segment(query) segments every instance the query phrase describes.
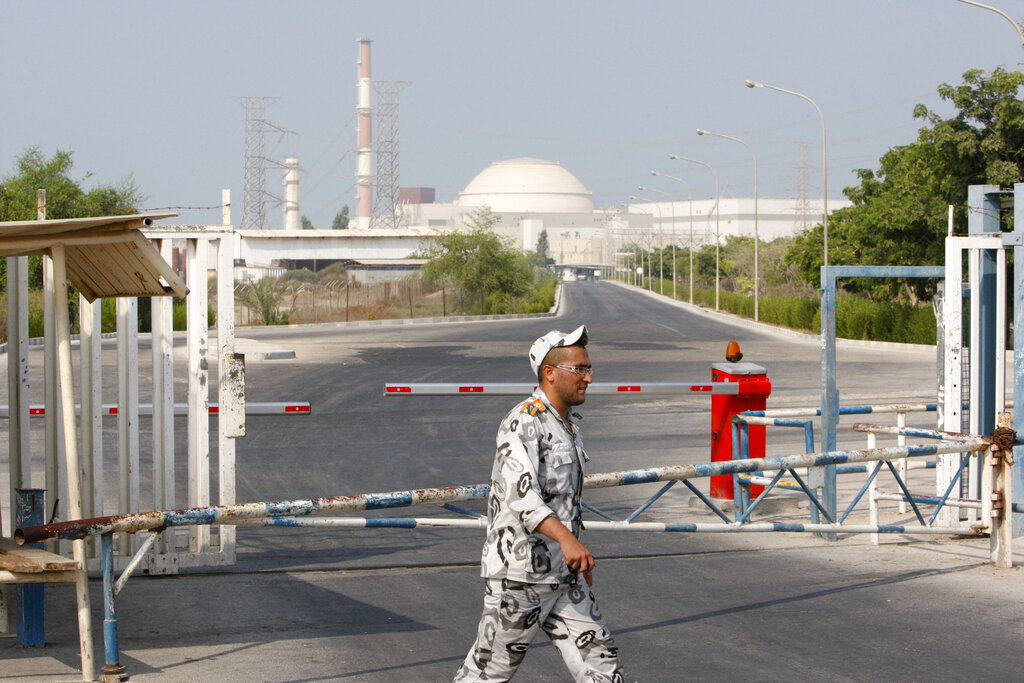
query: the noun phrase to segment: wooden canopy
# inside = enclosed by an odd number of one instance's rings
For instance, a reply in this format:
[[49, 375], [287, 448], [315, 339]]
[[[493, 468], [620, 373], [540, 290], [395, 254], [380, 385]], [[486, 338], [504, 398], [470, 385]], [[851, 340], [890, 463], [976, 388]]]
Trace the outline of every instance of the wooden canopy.
[[90, 301], [103, 297], [187, 295], [186, 285], [171, 268], [140, 230], [151, 225], [154, 220], [177, 216], [176, 212], [86, 218], [0, 222], [0, 256], [19, 256], [45, 253], [57, 244], [65, 248], [68, 280]]

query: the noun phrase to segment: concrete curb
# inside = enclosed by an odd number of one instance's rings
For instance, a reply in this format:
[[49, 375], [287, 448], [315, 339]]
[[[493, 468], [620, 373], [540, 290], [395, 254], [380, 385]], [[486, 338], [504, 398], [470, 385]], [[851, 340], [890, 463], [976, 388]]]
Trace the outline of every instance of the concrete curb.
[[[726, 321], [752, 329], [784, 337], [797, 338], [820, 346], [821, 340], [820, 336], [753, 320], [722, 311], [714, 311], [698, 305], [673, 299], [665, 295], [616, 281], [607, 280], [615, 285], [636, 290], [648, 296], [699, 315]], [[907, 351], [924, 351], [936, 353], [936, 345], [930, 345], [837, 338], [837, 346], [844, 348], [861, 348], [884, 349]]]
[[[30, 346], [42, 346], [44, 343], [44, 337], [38, 337], [36, 338], [29, 338], [27, 345]], [[115, 339], [118, 337], [116, 331], [111, 333], [101, 333], [101, 339]], [[0, 355], [7, 354], [8, 344], [9, 343], [5, 342], [0, 345]], [[71, 337], [71, 341], [80, 341], [80, 334], [73, 334]]]

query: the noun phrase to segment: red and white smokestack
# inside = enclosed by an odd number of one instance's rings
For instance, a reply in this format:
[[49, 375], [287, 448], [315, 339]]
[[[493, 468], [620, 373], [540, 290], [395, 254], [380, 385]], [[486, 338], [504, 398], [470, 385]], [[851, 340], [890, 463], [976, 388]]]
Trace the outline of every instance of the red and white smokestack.
[[297, 158], [285, 158], [284, 163], [285, 169], [284, 186], [284, 230], [299, 230], [299, 205], [298, 201], [299, 183], [299, 164]]
[[373, 180], [371, 102], [371, 76], [370, 45], [373, 39], [359, 38], [360, 53], [358, 67], [359, 76], [357, 90], [358, 145], [357, 154], [357, 197], [356, 228], [368, 228], [371, 222], [373, 207]]

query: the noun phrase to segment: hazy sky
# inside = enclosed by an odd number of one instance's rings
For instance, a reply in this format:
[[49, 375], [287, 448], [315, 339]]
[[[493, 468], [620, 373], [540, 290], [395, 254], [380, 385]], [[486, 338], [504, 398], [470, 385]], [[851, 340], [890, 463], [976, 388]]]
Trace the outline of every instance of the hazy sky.
[[[708, 162], [718, 170], [724, 196], [752, 196], [754, 163], [740, 143], [694, 135], [697, 127], [743, 138], [760, 158], [760, 196], [795, 196], [801, 142], [807, 143], [809, 195], [821, 196], [821, 130], [817, 114], [808, 102], [779, 92], [743, 87], [748, 78], [804, 93], [816, 101], [827, 119], [830, 197], [854, 182], [853, 168], [873, 167], [888, 148], [913, 141], [920, 123], [911, 116], [917, 102], [947, 114], [953, 110], [937, 98], [936, 85], [960, 83], [966, 69], [1021, 68], [1024, 52], [1011, 24], [997, 14], [952, 0], [734, 0], [442, 2], [369, 0], [150, 2], [0, 2], [0, 70], [4, 91], [0, 113], [0, 175], [10, 174], [16, 156], [32, 145], [74, 151], [78, 175], [93, 174], [86, 186], [131, 174], [148, 197], [142, 208], [218, 205], [221, 188], [231, 188], [236, 224], [242, 213], [245, 111], [231, 96], [252, 95], [280, 97], [267, 111], [268, 120], [298, 133], [297, 139], [267, 136], [267, 153], [278, 159], [296, 151], [301, 162], [300, 211], [324, 228], [344, 203], [354, 207], [356, 62], [359, 36], [373, 37], [373, 77], [410, 83], [400, 98], [401, 185], [436, 187], [439, 201], [451, 201], [476, 174], [495, 161], [527, 156], [557, 161], [578, 176], [602, 207], [624, 201], [642, 183], [684, 198], [682, 185], [649, 176], [653, 168], [688, 180], [697, 198], [714, 196], [712, 175], [703, 167], [667, 159], [670, 152]], [[178, 222], [219, 223], [219, 210], [184, 211]], [[1018, 19], [1024, 19], [1021, 0], [987, 0]], [[282, 193], [281, 173], [270, 170], [267, 189]], [[270, 225], [282, 224], [280, 206], [268, 207]]]

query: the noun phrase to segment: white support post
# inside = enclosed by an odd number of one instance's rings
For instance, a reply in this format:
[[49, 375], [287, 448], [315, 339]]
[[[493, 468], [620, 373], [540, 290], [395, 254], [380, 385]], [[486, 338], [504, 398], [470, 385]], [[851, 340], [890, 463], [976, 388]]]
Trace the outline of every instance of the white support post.
[[[867, 493], [869, 502], [869, 524], [875, 526], [879, 524], [879, 515], [877, 495], [877, 476], [871, 482]], [[876, 434], [870, 431], [867, 435], [867, 448], [872, 449], [876, 448]], [[870, 542], [874, 545], [879, 545], [880, 541], [878, 533], [870, 533]], [[872, 463], [866, 463], [867, 467], [867, 474], [869, 477], [872, 469]]]
[[[8, 350], [7, 355], [8, 371], [10, 483], [9, 514], [10, 536], [13, 536], [15, 513], [16, 488], [28, 488], [31, 484], [31, 457], [29, 415], [28, 312], [28, 298], [27, 257], [10, 257], [6, 259], [7, 268], [8, 296], [7, 326], [8, 334]], [[3, 535], [2, 522], [3, 515], [0, 510], [0, 535]]]
[[[980, 411], [976, 408], [981, 405], [981, 363], [984, 353], [981, 347], [981, 296], [982, 250], [972, 246], [968, 251], [969, 272], [968, 287], [970, 294], [969, 327], [969, 371], [970, 375], [969, 410], [969, 433], [977, 435], [980, 431]], [[971, 457], [962, 474], [959, 487], [961, 491], [966, 490], [966, 498], [977, 499], [979, 495], [977, 483], [980, 459]], [[972, 509], [960, 509], [959, 518], [972, 522], [977, 522], [977, 511]]]
[[[153, 385], [152, 414], [153, 482], [154, 510], [175, 509], [174, 485], [175, 481], [174, 458], [173, 312], [173, 301], [171, 297], [161, 296], [151, 298]], [[148, 569], [151, 574], [177, 574], [175, 534], [172, 530], [159, 536], [154, 553], [148, 555]], [[172, 259], [173, 247], [171, 239], [155, 241], [162, 257], [169, 263]]]
[[[120, 297], [116, 299], [117, 317], [118, 397], [118, 479], [119, 483], [118, 510], [121, 514], [139, 511], [139, 416], [138, 383], [138, 310], [137, 299], [133, 297]], [[118, 552], [122, 558], [131, 556], [137, 542], [132, 534], [122, 534], [118, 540]]]
[[[60, 486], [59, 463], [63, 452], [58, 440], [58, 424], [61, 414], [58, 396], [57, 353], [54, 276], [52, 258], [44, 253], [43, 259], [44, 349], [44, 385], [43, 389], [45, 410], [44, 421], [44, 462], [46, 498], [46, 508], [45, 513], [48, 522], [51, 514], [57, 511], [57, 519], [73, 519], [65, 513], [61, 515], [61, 510], [67, 511], [66, 501], [60, 501]], [[45, 543], [46, 550], [57, 553], [60, 545], [59, 541], [51, 540]]]
[[[944, 383], [941, 430], [952, 432], [961, 432], [962, 340], [962, 260], [959, 238], [947, 237], [945, 248], [945, 296], [943, 302], [944, 358]], [[959, 458], [956, 454], [936, 455], [936, 495], [943, 495], [955, 471], [954, 464]], [[951, 526], [953, 519], [952, 507], [944, 506], [935, 522], [942, 526]]]
[[985, 531], [990, 534], [990, 540], [992, 544], [996, 535], [995, 530], [997, 526], [996, 519], [993, 513], [993, 494], [995, 483], [995, 479], [999, 464], [998, 460], [999, 452], [993, 453], [991, 449], [977, 453], [972, 453], [972, 456], [977, 455], [981, 466], [980, 516], [981, 524], [985, 526]]
[[[13, 537], [15, 522], [16, 488], [30, 488], [31, 476], [31, 460], [29, 414], [28, 351], [28, 312], [27, 257], [10, 257], [6, 259], [7, 271], [7, 323], [8, 339], [7, 344], [9, 421], [8, 425], [9, 447], [9, 536]], [[0, 634], [10, 632], [7, 604], [4, 589], [0, 585]], [[2, 504], [0, 505], [0, 536], [4, 536]]]
[[[189, 292], [187, 300], [188, 380], [188, 414], [189, 492], [189, 505], [195, 507], [210, 506], [210, 484], [209, 424], [208, 319], [207, 270], [208, 252], [206, 240], [187, 239], [187, 276]], [[205, 525], [191, 527], [190, 548], [192, 552], [203, 553], [209, 551], [209, 527]]]
[[[83, 514], [87, 517], [103, 516], [103, 446], [102, 411], [102, 299], [90, 303], [80, 294], [79, 299], [80, 340], [82, 469], [85, 474], [82, 491], [83, 501]], [[90, 556], [98, 556], [100, 538], [95, 536], [89, 550]]]
[[[57, 357], [60, 380], [62, 415], [67, 418], [63, 430], [66, 465], [68, 498], [67, 505], [69, 519], [81, 519], [83, 511], [81, 493], [82, 474], [79, 460], [75, 414], [75, 404], [67, 291], [65, 254], [63, 245], [56, 245], [51, 248], [51, 288], [55, 293]], [[75, 586], [80, 638], [80, 651], [83, 680], [91, 682], [94, 678], [90, 604], [89, 600], [85, 540], [79, 539], [72, 542], [73, 554], [80, 567], [75, 573]]]
[[[217, 329], [219, 382], [218, 387], [218, 443], [219, 485], [218, 500], [220, 505], [230, 505], [236, 503], [235, 474], [235, 438], [244, 434], [245, 423], [244, 388], [244, 366], [235, 362], [234, 351], [235, 322], [234, 318], [233, 235], [226, 235], [218, 241], [217, 280]], [[220, 551], [234, 561], [236, 530], [234, 526], [223, 525], [219, 527]], [[241, 429], [236, 428], [237, 422], [241, 422]]]
[[[984, 521], [990, 525], [990, 562], [997, 567], [1008, 568], [1013, 566], [1013, 476], [1014, 454], [1012, 448], [1004, 450], [994, 445], [985, 451], [983, 457], [986, 465], [985, 469], [992, 469], [992, 491], [989, 497], [993, 504], [990, 514]], [[997, 426], [1011, 428], [1012, 414], [1007, 412], [1000, 412], [997, 418]], [[1000, 505], [997, 509], [994, 504], [998, 498]]]
[[[231, 194], [230, 189], [222, 189], [222, 225], [231, 225]], [[233, 244], [231, 244], [232, 250], [233, 253]]]
[[[897, 462], [897, 471], [909, 489], [908, 472], [908, 458], [900, 458]], [[899, 411], [897, 414], [897, 426], [902, 429], [906, 426], [906, 411]], [[897, 437], [897, 446], [901, 447], [906, 445], [906, 435], [901, 433]], [[901, 501], [898, 506], [899, 514], [907, 514], [907, 502]]]
[[1006, 257], [1008, 249], [1004, 248], [997, 251], [996, 293], [998, 293], [996, 304], [996, 332], [995, 337], [997, 352], [996, 365], [995, 389], [996, 393], [995, 410], [997, 415], [1005, 410], [1006, 404], [1006, 359], [1007, 341], [1006, 337], [1007, 303], [1007, 264]]

